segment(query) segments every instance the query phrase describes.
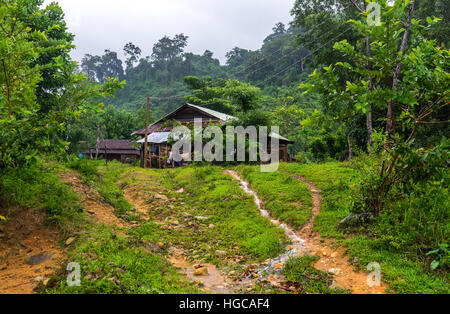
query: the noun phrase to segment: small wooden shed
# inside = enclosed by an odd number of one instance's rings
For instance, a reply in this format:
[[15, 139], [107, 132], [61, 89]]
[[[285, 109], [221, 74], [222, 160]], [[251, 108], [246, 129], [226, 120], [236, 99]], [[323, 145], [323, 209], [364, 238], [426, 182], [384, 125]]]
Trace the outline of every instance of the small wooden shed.
[[133, 142], [129, 140], [100, 140], [96, 146], [91, 148], [89, 151], [83, 154], [89, 155], [90, 158], [93, 159], [97, 157], [97, 148], [98, 150], [98, 158], [104, 159], [108, 161], [116, 160], [123, 163], [131, 163], [135, 162], [139, 159], [140, 155], [139, 149], [135, 148]]

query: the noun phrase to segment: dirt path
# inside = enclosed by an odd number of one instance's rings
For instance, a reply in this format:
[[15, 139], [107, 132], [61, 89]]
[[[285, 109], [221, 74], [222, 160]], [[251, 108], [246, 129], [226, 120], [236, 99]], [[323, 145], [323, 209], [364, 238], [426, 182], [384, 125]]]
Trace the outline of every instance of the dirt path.
[[14, 208], [15, 213], [12, 218], [2, 229], [0, 241], [0, 294], [29, 294], [33, 293], [34, 287], [40, 283], [46, 284], [48, 278], [59, 266], [66, 258], [67, 252], [58, 245], [58, 231], [56, 227], [47, 225], [45, 214], [39, 210], [32, 210], [28, 209]]
[[94, 189], [85, 184], [76, 171], [68, 170], [58, 174], [61, 180], [70, 186], [73, 190], [77, 192], [82, 199], [82, 205], [88, 214], [93, 218], [96, 223], [105, 225], [123, 227], [126, 225], [124, 221], [117, 217], [114, 213], [114, 208], [110, 205], [103, 202], [100, 194]]
[[312, 215], [302, 228], [298, 234], [301, 237], [306, 240], [305, 245], [305, 253], [312, 255], [316, 255], [320, 258], [314, 265], [317, 269], [333, 273], [335, 282], [334, 285], [338, 287], [350, 290], [356, 294], [380, 294], [385, 293], [387, 285], [383, 283], [379, 286], [374, 286], [370, 287], [367, 282], [367, 273], [355, 272], [353, 265], [348, 262], [348, 256], [345, 255], [343, 247], [334, 248], [331, 241], [321, 242], [321, 236], [313, 230], [315, 218], [319, 214], [322, 201], [321, 191], [311, 182], [300, 176], [296, 176], [295, 178], [307, 184], [312, 196]]
[[[215, 265], [207, 263], [201, 263], [193, 264], [188, 261], [188, 257], [182, 248], [178, 247], [170, 247], [169, 250], [170, 255], [169, 260], [174, 267], [176, 268], [191, 281], [207, 292], [217, 294], [229, 294], [233, 293], [230, 282], [221, 274]], [[134, 206], [137, 211], [142, 214], [141, 218], [145, 220], [149, 220], [149, 214], [153, 207], [147, 203], [139, 191], [131, 187], [129, 187], [124, 190], [124, 195], [127, 201]], [[160, 190], [160, 193], [155, 193], [154, 197], [162, 204], [169, 202], [171, 201]], [[154, 221], [159, 224], [164, 225], [165, 221]]]

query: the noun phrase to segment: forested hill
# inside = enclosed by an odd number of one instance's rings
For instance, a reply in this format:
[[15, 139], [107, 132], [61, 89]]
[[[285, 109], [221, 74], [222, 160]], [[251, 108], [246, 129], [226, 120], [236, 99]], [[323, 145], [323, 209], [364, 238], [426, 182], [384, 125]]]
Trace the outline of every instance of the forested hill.
[[[77, 143], [86, 142], [93, 146], [98, 137], [113, 139], [129, 138], [132, 132], [144, 127], [147, 96], [151, 96], [151, 121], [155, 120], [174, 110], [183, 103], [188, 102], [240, 117], [242, 125], [279, 125], [282, 134], [296, 142], [288, 149], [301, 160], [323, 160], [327, 158], [344, 159], [352, 156], [355, 150], [367, 151], [367, 144], [371, 144], [373, 131], [386, 129], [385, 108], [386, 102], [366, 108], [367, 100], [357, 98], [363, 91], [356, 91], [349, 97], [341, 88], [351, 81], [366, 82], [349, 65], [361, 67], [365, 62], [365, 54], [354, 55], [341, 44], [350, 45], [359, 51], [366, 51], [364, 30], [358, 29], [352, 21], [364, 20], [360, 13], [361, 8], [346, 1], [324, 1], [309, 7], [310, 0], [297, 0], [291, 12], [293, 19], [289, 26], [279, 22], [261, 44], [261, 48], [253, 52], [236, 46], [226, 54], [226, 63], [222, 65], [210, 49], [199, 55], [185, 51], [189, 40], [188, 34], [179, 34], [172, 37], [165, 36], [154, 44], [152, 51], [145, 51], [130, 42], [123, 47], [125, 60], [120, 60], [117, 52], [106, 50], [102, 56], [86, 55], [80, 64], [82, 72], [97, 83], [105, 83], [110, 76], [126, 83], [123, 88], [115, 91], [115, 98], [104, 99], [105, 110], [95, 116], [88, 116], [82, 124], [74, 124], [67, 138], [72, 144], [72, 151], [77, 152], [87, 148]], [[446, 1], [416, 1], [414, 16], [422, 29], [430, 20], [433, 24], [427, 28], [425, 38], [434, 41], [434, 45], [444, 48], [448, 43], [448, 13]], [[320, 90], [310, 90], [305, 94], [299, 85], [307, 87], [312, 73], [322, 74], [324, 69], [339, 75], [338, 81]], [[417, 140], [438, 139], [449, 131], [448, 126], [433, 124], [423, 125], [424, 136]], [[380, 78], [388, 88], [392, 89], [392, 78]], [[444, 120], [448, 110], [444, 108], [436, 119]], [[402, 29], [392, 40], [397, 46]], [[412, 42], [408, 47], [411, 51], [418, 42]], [[391, 63], [396, 60], [388, 56], [387, 62]], [[438, 17], [435, 24], [430, 17]], [[337, 89], [328, 91], [333, 84]], [[386, 73], [395, 71], [387, 68]], [[380, 83], [373, 82], [372, 88]], [[373, 104], [380, 102], [374, 99]]]
[[234, 79], [247, 82], [251, 84], [262, 88], [265, 95], [278, 95], [278, 87], [285, 86], [297, 85], [308, 68], [311, 58], [308, 50], [299, 45], [296, 35], [302, 31], [298, 28], [287, 27], [282, 23], [278, 23], [273, 29], [273, 33], [267, 36], [259, 50], [253, 51], [235, 47], [226, 54], [227, 61], [225, 65], [221, 65], [218, 59], [214, 58], [214, 52], [207, 50], [201, 56], [185, 51], [189, 37], [183, 34], [176, 35], [172, 38], [166, 36], [155, 43], [150, 55], [132, 43], [125, 44], [124, 51], [127, 58], [123, 61], [119, 59], [116, 52], [108, 50], [101, 56], [86, 55], [83, 59], [81, 64], [83, 72], [93, 79], [99, 82], [104, 82], [107, 77], [116, 77], [122, 80], [126, 80], [127, 85], [116, 93], [116, 98], [108, 101], [107, 104], [113, 104], [117, 108], [135, 111], [143, 107], [148, 95], [152, 95], [153, 113], [158, 117], [173, 110], [184, 100], [184, 96], [188, 95], [183, 79], [188, 76], [196, 76], [200, 78], [223, 79]]
[[[341, 293], [346, 292], [449, 293], [450, 273], [450, 120], [450, 99], [449, 0], [379, 0], [370, 3], [363, 0], [296, 0], [292, 12], [293, 20], [289, 27], [278, 23], [257, 52], [231, 48], [224, 66], [207, 50], [202, 56], [185, 52], [189, 38], [183, 34], [160, 39], [149, 52], [130, 43], [125, 46], [126, 60], [119, 60], [117, 52], [107, 50], [103, 56], [86, 56], [80, 65], [71, 59], [74, 37], [68, 30], [63, 9], [55, 2], [44, 7], [44, 0], [0, 0], [0, 293], [10, 292], [81, 293], [157, 294], [215, 292], [200, 281], [196, 284], [177, 269], [180, 263], [201, 263], [187, 267], [201, 277], [227, 278], [238, 293]], [[230, 123], [246, 126], [280, 126], [280, 134], [295, 142], [288, 149], [298, 162], [276, 163], [280, 171], [264, 173], [258, 162], [238, 163], [218, 162], [220, 144], [203, 136], [202, 147], [215, 155], [216, 162], [194, 162], [175, 169], [143, 169], [109, 160], [92, 160], [79, 154], [104, 139], [130, 139], [131, 132], [145, 127], [145, 104], [147, 95], [152, 96], [152, 121], [185, 101], [236, 116]], [[244, 142], [249, 151], [260, 144], [249, 136]], [[78, 272], [82, 284], [71, 286], [69, 278]], [[299, 258], [280, 263], [297, 250]], [[99, 18], [111, 18], [100, 6]], [[226, 3], [232, 9], [241, 10], [238, 4]], [[271, 225], [269, 216], [284, 225]], [[78, 270], [66, 266], [78, 262]], [[223, 140], [236, 140], [229, 133]], [[379, 10], [368, 10], [376, 2]], [[217, 268], [207, 269], [206, 261]]]

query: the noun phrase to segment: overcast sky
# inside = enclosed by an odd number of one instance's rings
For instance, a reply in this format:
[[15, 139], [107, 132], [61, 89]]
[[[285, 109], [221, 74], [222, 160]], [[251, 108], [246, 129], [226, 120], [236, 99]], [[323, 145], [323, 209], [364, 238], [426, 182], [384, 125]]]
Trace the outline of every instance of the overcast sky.
[[[183, 33], [189, 37], [187, 51], [202, 55], [206, 49], [214, 51], [214, 57], [219, 58], [224, 64], [226, 53], [236, 46], [254, 50], [260, 47], [265, 37], [270, 34], [272, 29], [277, 22], [282, 22], [286, 24], [291, 21], [290, 11], [293, 6], [295, 0], [58, 0], [65, 13], [70, 32], [76, 35], [75, 43], [77, 47], [73, 54], [73, 58], [79, 62], [85, 53], [96, 54], [102, 54], [106, 48], [118, 52], [122, 58], [122, 48], [128, 42], [132, 42], [141, 48], [144, 56], [151, 55], [153, 44], [165, 35], [173, 36], [179, 33]], [[45, 0], [46, 5], [53, 1]]]

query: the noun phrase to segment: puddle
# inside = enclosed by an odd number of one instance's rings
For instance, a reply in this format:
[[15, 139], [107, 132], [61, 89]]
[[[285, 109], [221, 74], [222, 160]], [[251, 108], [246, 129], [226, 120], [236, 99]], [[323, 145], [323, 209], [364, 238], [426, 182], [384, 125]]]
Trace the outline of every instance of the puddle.
[[217, 269], [215, 265], [206, 263], [200, 263], [201, 268], [207, 268], [207, 273], [201, 276], [197, 276], [193, 273], [197, 270], [195, 265], [189, 263], [183, 256], [182, 250], [174, 248], [171, 248], [172, 257], [169, 259], [173, 266], [181, 271], [189, 279], [198, 284], [200, 288], [208, 292], [215, 294], [232, 294], [233, 292], [228, 288], [229, 284], [225, 280], [224, 278]]

